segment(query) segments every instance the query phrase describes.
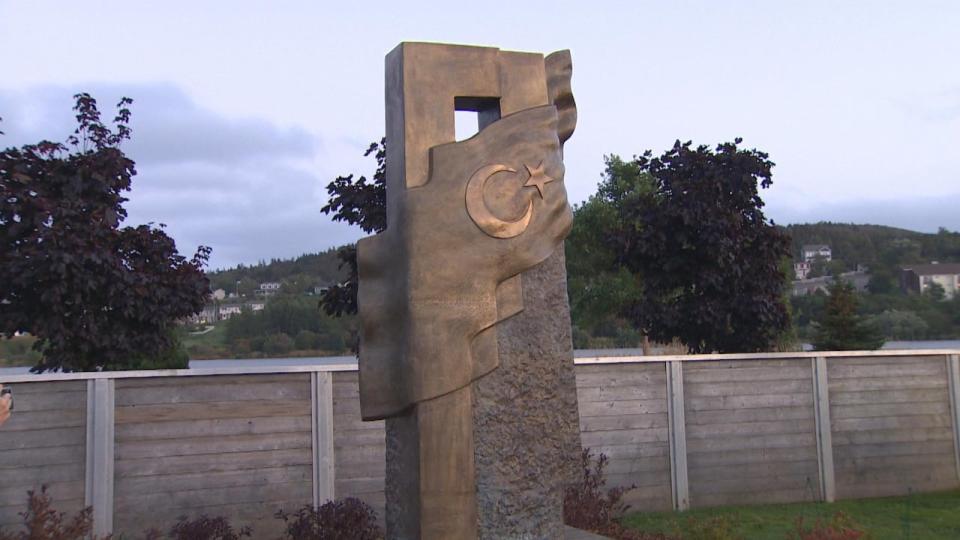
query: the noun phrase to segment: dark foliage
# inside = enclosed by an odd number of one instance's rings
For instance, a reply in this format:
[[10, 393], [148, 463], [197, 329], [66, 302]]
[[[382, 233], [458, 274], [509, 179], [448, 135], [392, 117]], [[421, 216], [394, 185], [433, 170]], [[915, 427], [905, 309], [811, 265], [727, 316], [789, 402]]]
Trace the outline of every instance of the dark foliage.
[[563, 517], [566, 524], [583, 530], [601, 531], [615, 524], [615, 519], [625, 513], [629, 507], [623, 502], [623, 494], [634, 487], [626, 488], [622, 487], [606, 488], [606, 481], [604, 471], [609, 459], [602, 453], [594, 461], [590, 449], [584, 449], [581, 454], [581, 466], [583, 474], [579, 482], [566, 488], [564, 495]]
[[609, 210], [594, 212], [602, 229], [593, 233], [601, 248], [609, 253], [617, 281], [624, 282], [623, 269], [633, 277], [627, 282], [635, 292], [630, 299], [619, 299], [621, 314], [654, 340], [667, 343], [678, 337], [692, 353], [768, 351], [791, 325], [782, 295], [785, 279], [780, 263], [790, 255], [790, 239], [765, 218], [758, 188], [770, 187], [772, 163], [764, 152], [738, 149], [739, 139], [732, 143], [719, 144], [715, 149], [678, 142], [669, 150], [655, 159], [649, 151], [627, 163], [614, 156], [607, 159], [607, 171], [597, 193], [578, 212], [578, 216], [589, 206], [605, 207]]
[[857, 311], [858, 305], [856, 292], [852, 284], [839, 279], [828, 285], [828, 292], [829, 296], [826, 301], [823, 317], [819, 322], [813, 342], [815, 350], [872, 350], [880, 348], [884, 342], [883, 336], [874, 328], [867, 324]]
[[340, 261], [340, 269], [347, 269], [347, 278], [341, 282], [327, 288], [321, 298], [320, 305], [328, 315], [339, 317], [357, 313], [358, 276], [357, 259], [357, 249], [355, 245], [339, 247], [337, 254]]
[[288, 514], [282, 511], [277, 513], [276, 517], [283, 520], [287, 526], [281, 540], [380, 540], [384, 538], [384, 533], [377, 523], [376, 514], [370, 506], [357, 498], [346, 498], [327, 502], [317, 509], [310, 505], [306, 505], [293, 514]]
[[123, 205], [136, 169], [118, 146], [130, 137], [130, 99], [121, 99], [113, 130], [101, 122], [95, 100], [87, 94], [77, 94], [75, 108], [78, 127], [66, 145], [46, 141], [0, 152], [0, 192], [4, 201], [0, 211], [0, 331], [9, 338], [17, 332], [27, 332], [39, 338], [35, 346], [44, 356], [34, 370], [82, 371], [125, 368], [164, 357], [177, 347], [173, 330], [176, 320], [200, 311], [209, 292], [208, 282], [202, 270], [211, 249], [201, 246], [190, 261], [178, 253], [174, 241], [160, 229], [151, 226], [119, 227], [127, 215]]
[[10, 533], [0, 530], [0, 540], [97, 540], [91, 534], [93, 524], [91, 507], [86, 508], [72, 517], [67, 517], [65, 513], [57, 512], [53, 507], [51, 498], [46, 491], [46, 486], [42, 486], [40, 494], [28, 490], [28, 506], [26, 511], [21, 513], [23, 530], [17, 533]]
[[616, 540], [669, 540], [668, 536], [657, 533], [648, 533], [624, 527], [618, 520], [630, 507], [623, 502], [623, 497], [626, 492], [636, 488], [636, 486], [607, 488], [604, 471], [609, 459], [602, 453], [594, 460], [590, 449], [584, 449], [581, 454], [581, 469], [583, 474], [579, 482], [566, 488], [564, 495], [563, 518], [565, 524], [583, 530], [591, 531]]
[[[252, 537], [252, 530], [245, 526], [235, 531], [227, 519], [222, 517], [210, 517], [202, 514], [199, 518], [191, 519], [182, 517], [170, 530], [166, 538], [173, 540], [237, 540]], [[151, 540], [162, 538], [154, 531], [148, 531], [147, 538]]]
[[[285, 531], [279, 540], [383, 540], [384, 533], [377, 523], [376, 512], [368, 505], [355, 497], [326, 502], [318, 510], [307, 504], [292, 515], [279, 510], [275, 517], [284, 521]], [[109, 540], [113, 536], [101, 537], [90, 536], [93, 529], [92, 507], [87, 507], [71, 518], [53, 508], [53, 503], [44, 486], [39, 494], [28, 490], [28, 509], [21, 513], [23, 530], [15, 534], [0, 530], [0, 540]], [[144, 540], [238, 540], [252, 537], [252, 530], [248, 525], [235, 530], [227, 518], [202, 515], [192, 519], [183, 516], [165, 533], [157, 529], [146, 530], [143, 534]]]
[[[374, 155], [377, 162], [377, 167], [371, 181], [364, 176], [355, 179], [353, 174], [338, 177], [326, 187], [330, 197], [329, 203], [320, 210], [326, 214], [332, 214], [333, 221], [341, 221], [358, 226], [366, 233], [376, 234], [386, 229], [386, 173], [385, 164], [386, 154], [385, 137], [378, 143], [371, 143], [364, 156]], [[338, 316], [357, 313], [357, 273], [356, 250], [355, 246], [346, 246], [338, 250], [342, 268], [346, 268], [349, 272], [346, 280], [328, 289], [321, 298], [321, 305], [328, 314]]]

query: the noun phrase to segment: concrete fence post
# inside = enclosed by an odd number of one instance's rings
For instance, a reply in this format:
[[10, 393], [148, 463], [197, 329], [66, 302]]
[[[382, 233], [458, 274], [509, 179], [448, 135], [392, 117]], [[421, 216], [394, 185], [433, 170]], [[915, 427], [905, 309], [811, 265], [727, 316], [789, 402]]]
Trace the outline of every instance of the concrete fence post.
[[313, 504], [316, 509], [326, 502], [335, 498], [335, 487], [333, 416], [332, 372], [311, 372], [312, 453], [313, 459]]
[[952, 428], [954, 440], [955, 466], [957, 471], [958, 479], [960, 479], [960, 355], [953, 354], [946, 357], [947, 364], [948, 384], [951, 408]]
[[682, 361], [666, 361], [667, 385], [669, 449], [671, 469], [671, 483], [674, 509], [681, 511], [689, 509], [689, 489], [685, 427], [685, 421]]
[[93, 535], [104, 536], [113, 533], [114, 484], [115, 381], [111, 379], [88, 380], [87, 391], [85, 497], [85, 506], [93, 506]]
[[831, 423], [826, 357], [817, 357], [812, 359], [814, 410], [817, 446], [820, 495], [822, 501], [829, 502], [834, 502], [836, 496]]

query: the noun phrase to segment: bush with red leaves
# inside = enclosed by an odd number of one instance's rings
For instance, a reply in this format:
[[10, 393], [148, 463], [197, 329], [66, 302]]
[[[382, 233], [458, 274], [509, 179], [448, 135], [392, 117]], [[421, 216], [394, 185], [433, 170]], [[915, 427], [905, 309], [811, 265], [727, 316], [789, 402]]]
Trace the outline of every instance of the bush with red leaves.
[[316, 509], [311, 505], [306, 505], [293, 514], [288, 514], [280, 510], [275, 516], [286, 523], [286, 531], [280, 540], [383, 540], [384, 533], [377, 523], [375, 511], [367, 504], [357, 498], [346, 498], [327, 502]]

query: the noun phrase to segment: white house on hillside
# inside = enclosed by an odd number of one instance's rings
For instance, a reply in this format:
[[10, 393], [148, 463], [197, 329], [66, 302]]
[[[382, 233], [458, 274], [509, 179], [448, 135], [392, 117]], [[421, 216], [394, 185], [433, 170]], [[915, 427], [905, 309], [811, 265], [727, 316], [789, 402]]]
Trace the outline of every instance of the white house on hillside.
[[266, 282], [264, 283], [260, 283], [259, 288], [255, 291], [255, 295], [260, 296], [271, 296], [277, 293], [281, 289], [281, 284], [277, 282]]
[[832, 261], [832, 253], [831, 249], [828, 245], [818, 244], [813, 244], [811, 245], [804, 245], [802, 248], [802, 258], [804, 262], [811, 262], [819, 257], [826, 261]]

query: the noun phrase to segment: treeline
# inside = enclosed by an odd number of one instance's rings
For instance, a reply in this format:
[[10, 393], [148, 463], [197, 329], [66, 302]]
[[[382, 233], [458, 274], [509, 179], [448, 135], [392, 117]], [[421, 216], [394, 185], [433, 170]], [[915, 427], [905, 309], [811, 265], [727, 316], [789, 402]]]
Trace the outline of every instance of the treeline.
[[288, 292], [298, 293], [312, 291], [315, 286], [327, 286], [341, 281], [347, 277], [347, 272], [339, 267], [341, 262], [337, 257], [337, 248], [331, 248], [320, 253], [306, 254], [290, 259], [273, 259], [268, 262], [262, 261], [254, 265], [241, 265], [228, 269], [208, 272], [212, 290], [222, 289], [228, 293], [238, 293], [243, 296], [250, 296], [264, 282], [280, 282]]
[[293, 351], [298, 351], [305, 355], [309, 353], [334, 355], [343, 353], [349, 350], [355, 338], [352, 328], [353, 318], [333, 318], [318, 310], [317, 299], [303, 296], [282, 295], [271, 299], [262, 311], [245, 310], [226, 321], [224, 340], [231, 353], [236, 356], [266, 356], [285, 355]]
[[899, 268], [905, 265], [927, 263], [932, 261], [949, 262], [960, 262], [960, 232], [952, 232], [942, 228], [936, 233], [931, 234], [878, 225], [865, 225], [822, 222], [813, 224], [790, 225], [782, 228], [791, 237], [794, 260], [800, 261], [802, 245], [825, 244], [830, 246], [834, 260], [830, 266], [833, 274], [855, 270], [858, 264], [867, 266], [875, 279], [872, 292], [889, 292], [898, 285]]

